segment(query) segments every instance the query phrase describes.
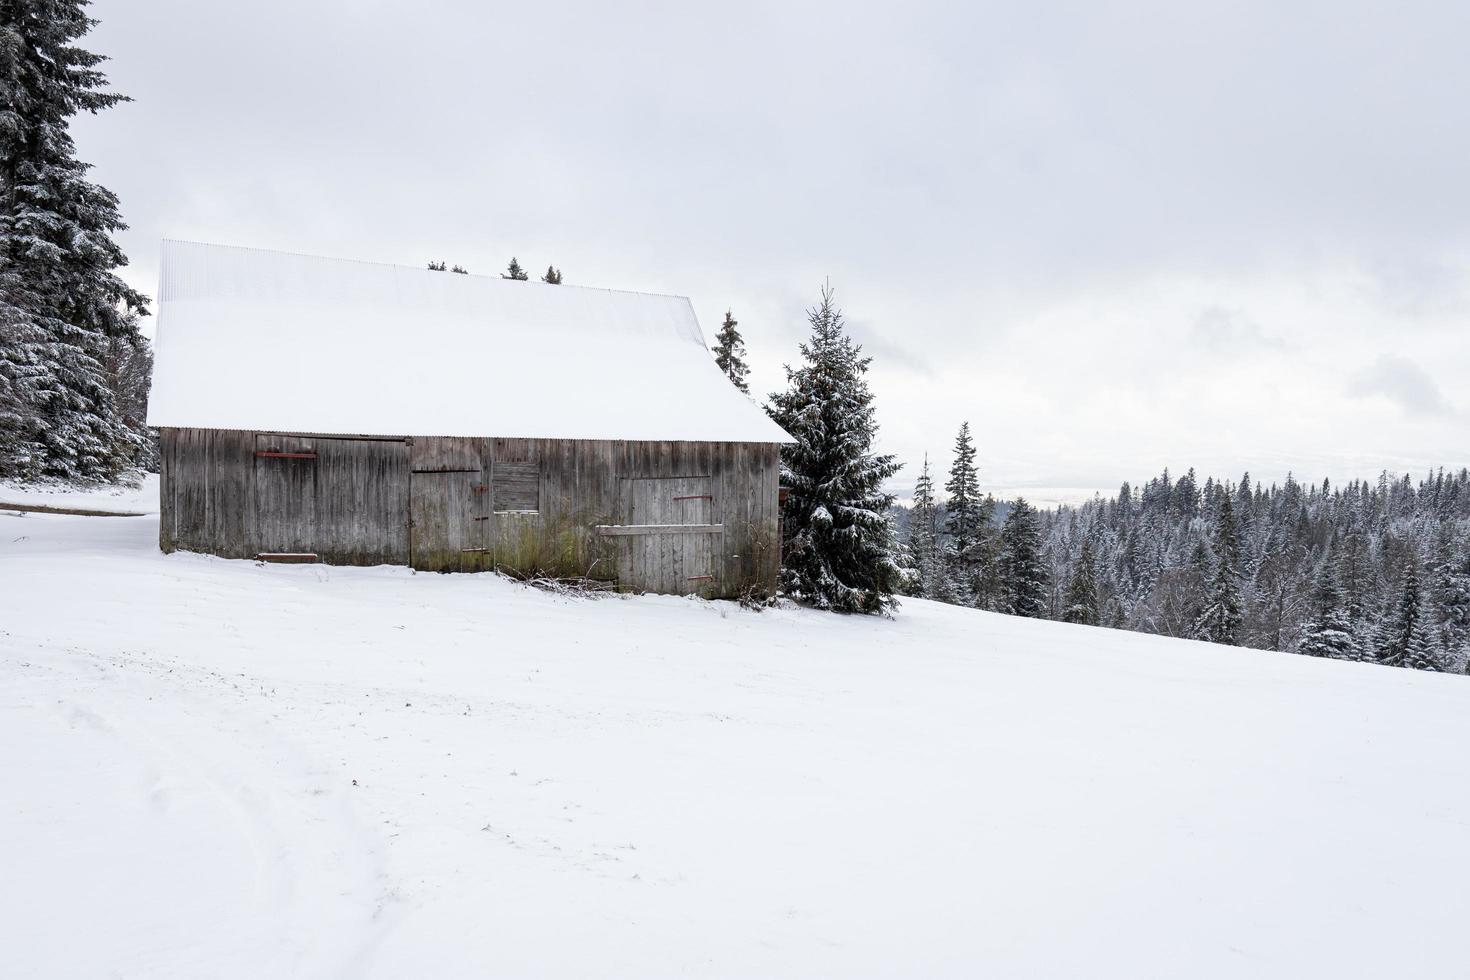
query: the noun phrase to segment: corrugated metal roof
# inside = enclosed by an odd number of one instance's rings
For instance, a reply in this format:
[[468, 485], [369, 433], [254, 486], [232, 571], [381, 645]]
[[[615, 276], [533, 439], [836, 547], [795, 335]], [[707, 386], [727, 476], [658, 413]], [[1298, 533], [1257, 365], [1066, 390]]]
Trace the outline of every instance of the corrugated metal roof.
[[163, 243], [155, 370], [148, 422], [154, 426], [270, 430], [320, 433], [754, 442], [789, 442], [789, 437], [715, 366], [689, 301], [681, 297], [519, 281], [253, 249], [167, 240]]

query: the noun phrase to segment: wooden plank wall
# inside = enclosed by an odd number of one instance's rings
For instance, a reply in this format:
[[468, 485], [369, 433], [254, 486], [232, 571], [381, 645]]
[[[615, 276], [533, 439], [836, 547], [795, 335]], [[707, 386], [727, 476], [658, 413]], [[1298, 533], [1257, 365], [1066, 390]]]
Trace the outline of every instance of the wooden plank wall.
[[[490, 568], [617, 580], [622, 589], [689, 592], [733, 598], [749, 586], [774, 590], [779, 567], [778, 514], [778, 446], [771, 444], [562, 440], [339, 437], [191, 429], [163, 429], [160, 545], [165, 551], [191, 550], [239, 558], [270, 550], [285, 515], [256, 484], [257, 462], [254, 453], [259, 441], [311, 447], [317, 454], [314, 529], [294, 550], [316, 551], [323, 561], [340, 564], [411, 563], [417, 567]], [[635, 523], [628, 478], [691, 481], [684, 485], [708, 489], [713, 501], [682, 505], [676, 523], [695, 513], [725, 527], [722, 533], [700, 536], [710, 555], [669, 555], [667, 563], [641, 567], [652, 547], [676, 549], [675, 542], [652, 544], [629, 537], [601, 537], [594, 532], [595, 525]], [[413, 494], [439, 482], [439, 496], [470, 492], [469, 501], [442, 505], [475, 524], [447, 536], [437, 557], [411, 553], [409, 523]], [[708, 566], [709, 580], [680, 588], [671, 568], [674, 560]], [[503, 489], [495, 485], [496, 469], [507, 478]], [[453, 562], [445, 550], [452, 546], [462, 556]]]

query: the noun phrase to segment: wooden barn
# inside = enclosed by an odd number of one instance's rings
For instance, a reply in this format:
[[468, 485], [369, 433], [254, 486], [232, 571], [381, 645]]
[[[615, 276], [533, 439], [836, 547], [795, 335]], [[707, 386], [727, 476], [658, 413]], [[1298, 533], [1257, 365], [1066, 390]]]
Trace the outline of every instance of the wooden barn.
[[491, 570], [603, 580], [627, 590], [732, 598], [749, 588], [773, 590], [779, 566], [778, 447], [790, 438], [714, 365], [690, 303], [686, 298], [521, 281], [168, 240], [163, 247], [155, 375], [149, 418], [162, 438], [160, 547], [184, 550], [229, 557], [360, 565], [403, 564], [425, 571]]

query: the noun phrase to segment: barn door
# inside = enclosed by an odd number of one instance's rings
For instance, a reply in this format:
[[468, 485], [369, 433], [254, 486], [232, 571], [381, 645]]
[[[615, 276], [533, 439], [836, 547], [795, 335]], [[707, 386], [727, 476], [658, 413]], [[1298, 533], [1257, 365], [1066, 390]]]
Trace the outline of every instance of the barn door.
[[316, 553], [316, 512], [318, 468], [316, 451], [312, 439], [298, 437], [258, 434], [255, 438], [254, 470], [255, 506], [259, 553], [271, 555], [312, 554]]
[[336, 438], [316, 438], [313, 445], [317, 454], [316, 549], [322, 561], [344, 564], [408, 564], [409, 555], [409, 452], [404, 440], [356, 440]]
[[[626, 478], [623, 485], [627, 531], [619, 580], [629, 586], [646, 591], [677, 595], [708, 592], [714, 584], [714, 552], [719, 536], [709, 530], [714, 524], [714, 502], [710, 477]], [[688, 531], [678, 530], [681, 525], [692, 528]]]
[[427, 571], [475, 571], [487, 567], [486, 556], [488, 486], [484, 478], [479, 439], [414, 439], [411, 449], [412, 469], [410, 476], [410, 564], [416, 569]]

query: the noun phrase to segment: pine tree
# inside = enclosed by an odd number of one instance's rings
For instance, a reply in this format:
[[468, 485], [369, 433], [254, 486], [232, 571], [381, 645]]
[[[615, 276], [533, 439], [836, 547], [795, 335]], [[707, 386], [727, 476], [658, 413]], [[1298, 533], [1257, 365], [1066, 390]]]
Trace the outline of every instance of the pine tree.
[[1098, 625], [1100, 618], [1096, 567], [1091, 541], [1084, 541], [1077, 560], [1073, 567], [1066, 589], [1062, 618], [1065, 622], [1087, 625]]
[[871, 453], [877, 429], [873, 397], [864, 378], [870, 362], [846, 334], [830, 286], [823, 287], [820, 304], [807, 312], [813, 333], [800, 347], [803, 364], [796, 368], [786, 367], [788, 390], [771, 396], [770, 415], [797, 441], [781, 449], [782, 484], [791, 489], [781, 512], [788, 539], [781, 579], [786, 594], [820, 608], [846, 612], [884, 612], [896, 605], [894, 595], [907, 577], [897, 557], [898, 547], [888, 513], [893, 499], [881, 485], [900, 469], [891, 456]]
[[727, 310], [723, 323], [717, 335], [717, 344], [713, 349], [717, 365], [743, 393], [749, 393], [748, 377], [749, 369], [745, 361], [745, 348], [742, 337], [737, 328], [739, 322], [734, 319], [731, 311]]
[[1344, 660], [1356, 659], [1357, 647], [1352, 635], [1352, 625], [1343, 601], [1342, 593], [1337, 584], [1332, 560], [1324, 558], [1320, 564], [1311, 597], [1311, 618], [1304, 624], [1297, 652], [1305, 655]]
[[1238, 534], [1249, 531], [1252, 525], [1254, 497], [1252, 488], [1253, 482], [1249, 472], [1245, 472], [1236, 488], [1236, 500], [1234, 508], [1235, 521]]
[[129, 430], [147, 434], [147, 441], [135, 461], [137, 467], [155, 473], [159, 464], [157, 435], [146, 426], [147, 403], [150, 392], [154, 359], [150, 341], [140, 334], [132, 337], [120, 336], [109, 339], [101, 361], [118, 414]]
[[1404, 569], [1397, 606], [1391, 616], [1382, 624], [1375, 650], [1375, 661], [1385, 665], [1427, 670], [1441, 670], [1440, 661], [1425, 627], [1423, 604], [1417, 556], [1411, 555]]
[[926, 454], [914, 492], [914, 504], [911, 512], [907, 545], [914, 572], [907, 594], [928, 598], [936, 598], [944, 591], [940, 579], [944, 573], [939, 558], [937, 516], [934, 487]]
[[994, 521], [1000, 504], [988, 492], [979, 502], [976, 518], [977, 540], [968, 553], [966, 586], [970, 603], [977, 608], [999, 612], [1009, 611], [1009, 601], [1005, 593], [1001, 575], [1000, 562], [1003, 549], [1000, 532]]
[[1041, 558], [1041, 544], [1036, 512], [1024, 498], [1017, 497], [1001, 529], [1000, 576], [1006, 603], [1006, 611], [1014, 615], [1030, 618], [1044, 618], [1046, 611], [1047, 572]]
[[137, 316], [147, 312], [147, 298], [126, 285], [114, 272], [127, 262], [111, 235], [125, 229], [115, 194], [87, 180], [89, 165], [77, 160], [68, 120], [79, 111], [97, 113], [126, 99], [110, 90], [98, 66], [104, 59], [75, 45], [96, 23], [85, 14], [85, 0], [15, 0], [0, 4], [0, 266], [0, 476], [45, 476], [86, 480], [111, 478], [135, 463], [147, 447], [146, 429], [121, 418], [102, 362], [112, 341], [138, 338]]
[[962, 423], [956, 437], [949, 477], [945, 487], [948, 498], [946, 505], [945, 532], [948, 539], [944, 559], [948, 569], [948, 578], [959, 603], [991, 608], [996, 597], [994, 588], [996, 549], [995, 536], [991, 527], [994, 503], [985, 503], [979, 498], [976, 452], [968, 421]]
[[1243, 617], [1240, 603], [1238, 559], [1239, 551], [1237, 533], [1230, 497], [1222, 496], [1220, 504], [1220, 511], [1216, 524], [1214, 545], [1215, 563], [1203, 608], [1194, 626], [1193, 638], [1204, 641], [1232, 645], [1238, 644]]
[[1342, 537], [1334, 559], [1336, 579], [1343, 593], [1343, 601], [1358, 649], [1356, 659], [1371, 659], [1371, 645], [1366, 642], [1369, 634], [1368, 625], [1369, 593], [1374, 571], [1367, 536], [1357, 524], [1355, 519], [1350, 518], [1353, 522]]
[[547, 272], [541, 278], [541, 282], [549, 284], [562, 284], [562, 276], [561, 271], [552, 266], [548, 266]]
[[1180, 478], [1174, 486], [1174, 497], [1179, 515], [1186, 519], [1191, 519], [1199, 513], [1200, 501], [1200, 493], [1194, 468], [1190, 467], [1184, 477]]
[[1437, 601], [1441, 641], [1448, 663], [1464, 663], [1470, 672], [1470, 547], [1456, 553], [1451, 551], [1449, 556], [1441, 565], [1438, 571]]
[[962, 423], [956, 437], [954, 455], [945, 489], [948, 496], [947, 505], [946, 532], [950, 538], [952, 548], [958, 553], [967, 552], [979, 538], [979, 512], [978, 475], [976, 465], [976, 451], [971, 435], [969, 422]]
[[468, 270], [465, 268], [456, 264], [449, 270], [453, 273], [465, 275], [468, 275]]
[[442, 261], [429, 261], [426, 268], [430, 271], [447, 271], [447, 264]]
[[521, 281], [528, 281], [529, 275], [520, 265], [514, 256], [507, 267], [507, 272], [502, 274], [501, 278], [510, 280]]

